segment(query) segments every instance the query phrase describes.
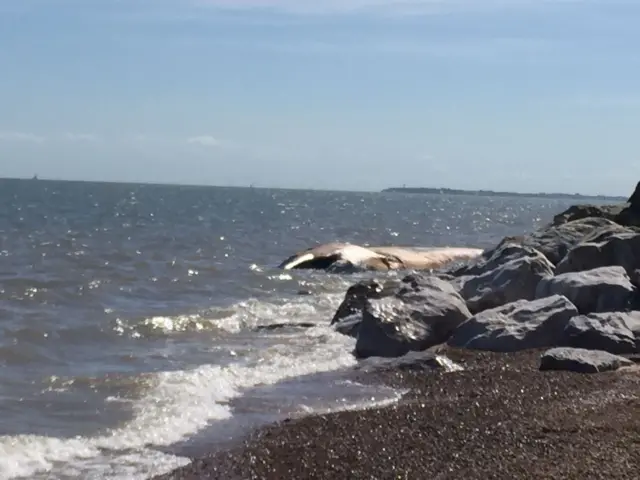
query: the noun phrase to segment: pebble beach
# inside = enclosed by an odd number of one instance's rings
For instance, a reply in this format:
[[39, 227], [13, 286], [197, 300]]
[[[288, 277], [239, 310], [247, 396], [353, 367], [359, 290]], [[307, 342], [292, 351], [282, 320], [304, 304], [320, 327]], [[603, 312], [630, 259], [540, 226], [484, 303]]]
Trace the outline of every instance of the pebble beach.
[[258, 431], [230, 450], [201, 456], [188, 465], [154, 480], [220, 479], [292, 479], [296, 478], [335, 479], [359, 478], [366, 479], [510, 479], [514, 478], [633, 479], [640, 469], [640, 377], [636, 366], [594, 375], [557, 371], [539, 372], [540, 351], [534, 350], [508, 354], [447, 349], [446, 355], [464, 367], [462, 372], [425, 371], [421, 368], [391, 368], [379, 371], [367, 380], [410, 389], [400, 402], [387, 407], [318, 415], [281, 422]]

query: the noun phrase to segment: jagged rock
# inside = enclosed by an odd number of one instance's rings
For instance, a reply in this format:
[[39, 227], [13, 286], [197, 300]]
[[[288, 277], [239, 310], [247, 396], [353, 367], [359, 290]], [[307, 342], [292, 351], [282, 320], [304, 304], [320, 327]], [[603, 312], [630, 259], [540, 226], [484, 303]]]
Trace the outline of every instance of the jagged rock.
[[[519, 300], [534, 300], [537, 286], [541, 279], [554, 275], [554, 266], [539, 252], [532, 251], [529, 256], [519, 256], [477, 276], [468, 278], [464, 283], [461, 292], [462, 297], [466, 300], [470, 311], [474, 313], [493, 308]], [[521, 248], [518, 252], [529, 252], [530, 250]]]
[[344, 299], [338, 308], [330, 324], [339, 332], [345, 335], [356, 337], [362, 318], [362, 311], [368, 298], [380, 298], [383, 294], [384, 288], [396, 290], [399, 286], [395, 285], [384, 284], [375, 280], [367, 280], [352, 285], [347, 291]]
[[630, 208], [636, 210], [636, 211], [640, 211], [640, 180], [636, 185], [634, 191], [627, 201], [627, 204], [628, 202]]
[[356, 370], [371, 373], [377, 371], [387, 371], [391, 370], [410, 371], [441, 371], [448, 372], [463, 371], [462, 366], [443, 355], [436, 354], [431, 351], [421, 351], [419, 352], [410, 352], [400, 357], [393, 358], [377, 357], [371, 357], [364, 359], [357, 365]]
[[598, 243], [606, 241], [618, 234], [632, 233], [640, 233], [640, 229], [637, 227], [633, 227], [623, 226], [612, 222], [611, 225], [595, 230], [591, 233], [586, 235], [579, 243]]
[[522, 244], [523, 237], [505, 237], [495, 248], [485, 251], [480, 257], [466, 265], [450, 270], [449, 273], [454, 277], [463, 277], [478, 276], [494, 270], [499, 267], [513, 260], [527, 257], [532, 258], [540, 258], [541, 253], [531, 247]]
[[540, 365], [540, 370], [546, 371], [551, 370], [559, 370], [570, 371], [580, 373], [596, 373], [610, 371], [614, 371], [622, 367], [633, 365], [633, 362], [623, 357], [611, 354], [605, 351], [580, 349], [581, 348], [557, 347], [547, 351], [542, 355]]
[[552, 263], [556, 265], [563, 259], [569, 250], [582, 242], [597, 239], [604, 239], [616, 233], [623, 233], [634, 232], [631, 228], [622, 226], [606, 218], [589, 217], [583, 219], [545, 227], [529, 234], [517, 237], [505, 237], [494, 249], [488, 250], [471, 264], [458, 269], [453, 272], [458, 275], [477, 275], [519, 256], [534, 256], [536, 252], [541, 253]]
[[571, 319], [564, 331], [559, 345], [563, 346], [606, 351], [613, 354], [629, 354], [640, 353], [640, 311], [633, 311], [629, 312], [608, 312], [577, 316]]
[[316, 324], [311, 322], [298, 322], [296, 323], [278, 323], [266, 325], [261, 325], [256, 327], [254, 331], [270, 331], [292, 329], [304, 329], [311, 328], [316, 326]]
[[447, 343], [452, 346], [480, 350], [486, 350], [498, 352], [511, 352], [534, 348], [542, 348], [556, 346], [571, 318], [579, 314], [576, 308], [565, 296], [555, 295], [531, 301], [521, 300], [489, 310], [478, 313], [460, 325], [449, 339]]
[[556, 294], [565, 296], [575, 305], [580, 313], [585, 314], [596, 312], [622, 311], [628, 308], [636, 290], [625, 270], [618, 266], [608, 266], [585, 271], [564, 273], [554, 277], [544, 278], [540, 281], [536, 289], [536, 298], [542, 298]]
[[627, 203], [621, 212], [616, 216], [616, 221], [621, 224], [631, 226], [640, 226], [640, 182], [638, 182], [634, 191], [627, 201]]
[[612, 221], [605, 218], [599, 218], [590, 217], [540, 229], [526, 236], [523, 241], [523, 244], [536, 249], [543, 254], [555, 265], [556, 265], [565, 257], [569, 250], [585, 240], [585, 237], [591, 236], [595, 234], [600, 234], [604, 231], [628, 231], [628, 230]]
[[615, 222], [618, 217], [625, 207], [625, 204], [601, 205], [592, 205], [587, 204], [583, 205], [575, 205], [571, 206], [566, 210], [554, 216], [551, 225], [557, 226], [568, 222], [580, 220], [591, 217], [592, 218], [603, 218]]
[[553, 220], [552, 225], [559, 225], [570, 221], [583, 219], [589, 217], [595, 217], [608, 219], [624, 226], [640, 226], [640, 182], [638, 182], [633, 193], [629, 198], [626, 203], [597, 205], [575, 205], [570, 207], [562, 213], [556, 215]]
[[463, 299], [448, 282], [436, 277], [415, 277], [413, 283], [406, 278], [395, 293], [379, 298], [367, 298], [362, 311], [362, 321], [358, 329], [355, 353], [360, 359], [373, 356], [388, 357], [399, 357], [411, 351], [420, 351], [445, 342], [458, 325], [468, 319], [471, 315]]
[[611, 236], [605, 240], [598, 242], [585, 242], [580, 244], [568, 252], [564, 259], [559, 263], [556, 269], [557, 274], [589, 270], [605, 266], [621, 266], [630, 274], [640, 267], [640, 234], [636, 233], [618, 233]]

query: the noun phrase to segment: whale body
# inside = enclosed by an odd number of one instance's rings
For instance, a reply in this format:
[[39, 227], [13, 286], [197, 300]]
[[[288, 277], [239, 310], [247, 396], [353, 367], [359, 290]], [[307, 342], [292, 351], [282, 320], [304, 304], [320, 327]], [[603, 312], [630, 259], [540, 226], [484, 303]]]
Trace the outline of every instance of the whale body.
[[336, 272], [358, 270], [372, 270], [381, 271], [407, 269], [422, 270], [439, 268], [454, 261], [473, 259], [482, 254], [483, 250], [474, 248], [445, 247], [441, 248], [401, 247], [387, 246], [375, 247], [369, 246], [365, 247], [353, 244], [334, 242], [313, 247], [295, 254], [283, 261], [279, 267], [286, 270], [295, 269], [315, 269]]

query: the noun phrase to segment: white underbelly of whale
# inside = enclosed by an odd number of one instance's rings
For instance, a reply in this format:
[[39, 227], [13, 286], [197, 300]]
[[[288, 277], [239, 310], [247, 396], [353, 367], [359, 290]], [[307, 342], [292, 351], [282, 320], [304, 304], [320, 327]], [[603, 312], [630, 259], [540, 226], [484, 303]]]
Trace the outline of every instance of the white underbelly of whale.
[[343, 268], [350, 268], [376, 270], [413, 269], [432, 269], [441, 267], [453, 261], [473, 259], [482, 254], [483, 250], [474, 248], [447, 247], [437, 248], [403, 247], [366, 247], [345, 243], [331, 243], [317, 246], [295, 254], [283, 262], [279, 267], [286, 270], [293, 269], [308, 269], [339, 270]]

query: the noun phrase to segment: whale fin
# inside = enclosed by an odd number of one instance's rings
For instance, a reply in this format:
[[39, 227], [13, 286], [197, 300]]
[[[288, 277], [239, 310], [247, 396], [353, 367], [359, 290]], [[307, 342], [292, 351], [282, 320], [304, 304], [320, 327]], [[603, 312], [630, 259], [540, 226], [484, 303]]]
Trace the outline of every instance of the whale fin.
[[299, 256], [294, 256], [284, 261], [281, 267], [286, 270], [293, 269], [303, 263], [313, 260], [316, 256], [311, 253], [309, 253]]
[[335, 254], [326, 256], [317, 256], [310, 252], [297, 256], [297, 255], [290, 258], [281, 264], [280, 268], [287, 270], [299, 268], [308, 269], [325, 270], [329, 268], [340, 259], [339, 254]]

